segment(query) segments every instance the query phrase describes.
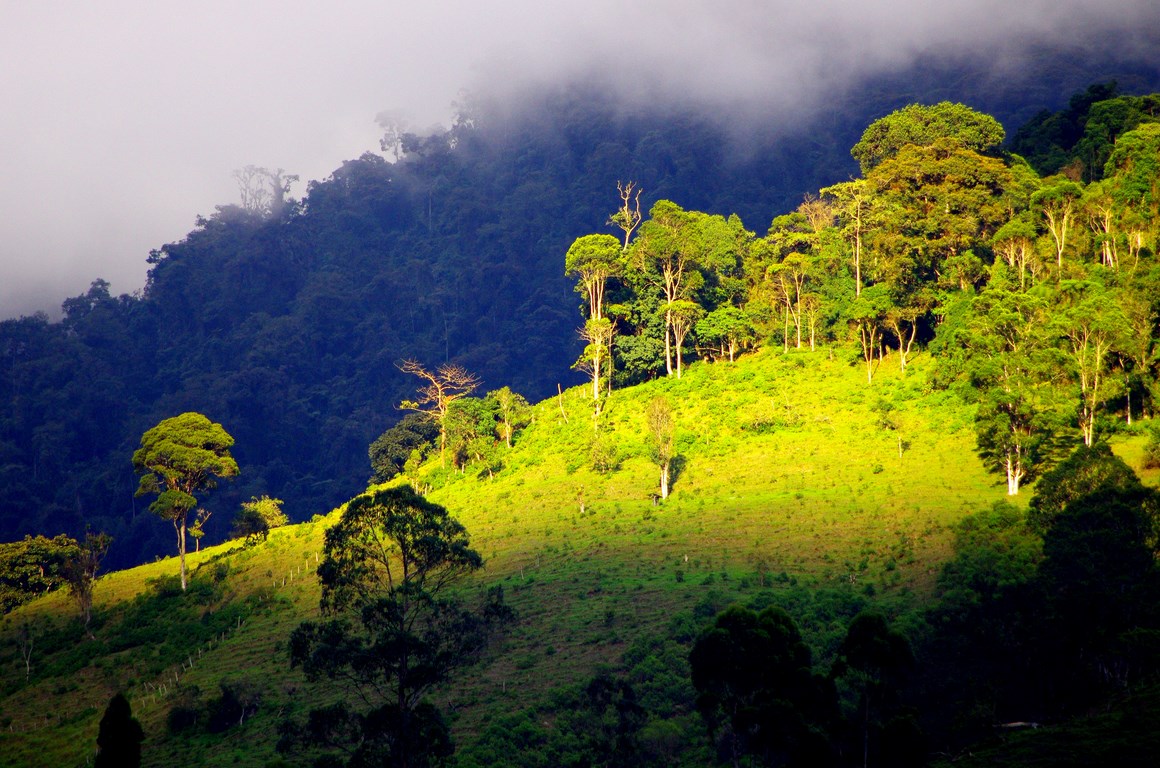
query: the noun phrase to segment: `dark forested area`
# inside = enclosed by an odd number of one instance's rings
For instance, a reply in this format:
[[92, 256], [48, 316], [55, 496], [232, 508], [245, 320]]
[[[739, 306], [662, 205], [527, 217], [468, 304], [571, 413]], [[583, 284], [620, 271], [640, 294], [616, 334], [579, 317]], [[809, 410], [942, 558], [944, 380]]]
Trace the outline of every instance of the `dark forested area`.
[[[461, 106], [454, 127], [440, 134], [399, 136], [396, 144], [345, 163], [326, 179], [310, 183], [304, 199], [277, 206], [222, 205], [183, 239], [153, 251], [147, 285], [139, 296], [115, 295], [98, 279], [86, 294], [65, 300], [60, 322], [40, 315], [0, 322], [0, 540], [94, 528], [114, 534], [108, 566], [124, 566], [172, 550], [171, 533], [132, 495], [137, 483], [129, 459], [143, 431], [167, 416], [195, 409], [225, 426], [233, 437], [241, 475], [208, 499], [207, 544], [223, 539], [239, 501], [267, 493], [286, 500], [286, 511], [296, 521], [327, 510], [363, 488], [371, 472], [366, 447], [403, 414], [396, 407], [415, 387], [396, 365], [408, 357], [434, 366], [451, 360], [478, 374], [487, 390], [507, 385], [534, 401], [582, 379], [569, 369], [583, 345], [577, 334], [579, 300], [561, 267], [569, 243], [617, 210], [617, 180], [635, 180], [643, 189], [642, 208], [667, 198], [687, 209], [740, 217], [747, 227], [762, 233], [774, 215], [796, 209], [804, 194], [857, 173], [848, 151], [869, 121], [904, 103], [946, 97], [946, 68], [880, 81], [796, 130], [742, 140], [720, 120], [673, 108], [631, 110], [603, 99], [599, 87], [554, 89], [534, 95], [515, 113], [485, 101]], [[1005, 120], [1029, 117], [1026, 93], [1014, 98], [1015, 81], [1005, 91], [972, 85], [978, 106]], [[1077, 73], [1067, 70], [1035, 91], [1044, 106], [1057, 106]]]

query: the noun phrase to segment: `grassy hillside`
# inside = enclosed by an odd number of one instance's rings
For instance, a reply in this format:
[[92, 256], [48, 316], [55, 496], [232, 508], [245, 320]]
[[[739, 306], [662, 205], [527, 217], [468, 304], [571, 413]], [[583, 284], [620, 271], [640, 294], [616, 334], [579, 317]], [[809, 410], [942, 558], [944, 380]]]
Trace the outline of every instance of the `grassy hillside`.
[[[550, 705], [553, 696], [590, 678], [601, 664], [614, 664], [642, 638], [664, 636], [729, 604], [767, 593], [792, 612], [823, 661], [845, 631], [845, 622], [867, 600], [896, 615], [929, 593], [950, 545], [949, 527], [963, 516], [1004, 498], [1004, 489], [974, 455], [972, 410], [950, 394], [927, 387], [924, 355], [902, 376], [889, 357], [868, 386], [863, 369], [841, 355], [822, 351], [785, 355], [767, 351], [730, 364], [692, 365], [681, 380], [664, 379], [613, 394], [601, 419], [601, 438], [616, 446], [619, 468], [604, 474], [592, 470], [593, 421], [585, 387], [542, 402], [494, 478], [427, 467], [431, 499], [449, 508], [465, 525], [488, 565], [464, 590], [474, 593], [499, 583], [521, 619], [480, 666], [465, 672], [436, 702], [452, 720], [461, 754], [509, 713]], [[145, 765], [263, 765], [273, 763], [277, 723], [332, 696], [289, 669], [284, 641], [298, 622], [317, 613], [318, 587], [313, 573], [332, 514], [274, 531], [267, 542], [246, 548], [239, 541], [193, 554], [191, 591], [183, 596], [174, 586], [174, 558], [102, 577], [96, 587], [95, 641], [84, 639], [67, 594], [53, 594], [7, 616], [0, 627], [0, 751], [5, 766], [83, 765], [92, 755], [99, 718], [111, 694], [124, 689], [146, 732]], [[681, 468], [668, 501], [654, 503], [659, 472], [648, 460], [643, 436], [645, 406], [657, 395], [668, 397], [676, 413]], [[166, 721], [172, 710], [203, 712], [203, 725], [173, 735]], [[244, 703], [238, 720], [206, 734], [204, 712], [227, 712], [233, 701]], [[20, 640], [25, 625], [33, 641], [28, 680]]]

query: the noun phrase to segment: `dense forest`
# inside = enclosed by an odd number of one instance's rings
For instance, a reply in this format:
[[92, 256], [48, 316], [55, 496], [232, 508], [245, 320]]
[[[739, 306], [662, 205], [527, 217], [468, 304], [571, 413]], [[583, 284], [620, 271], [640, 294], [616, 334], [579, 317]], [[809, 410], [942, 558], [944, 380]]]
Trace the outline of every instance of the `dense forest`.
[[[1145, 97], [1119, 97], [1110, 83], [1076, 95], [1064, 111], [1036, 116], [1003, 146], [1026, 157], [1031, 166], [1012, 160], [994, 133], [943, 158], [931, 147], [910, 158], [863, 158], [864, 178], [820, 189], [859, 172], [848, 152], [894, 82], [882, 82], [809, 133], [750, 140], [745, 147], [716, 121], [679, 111], [632, 111], [602, 103], [596, 88], [547, 91], [517, 114], [488, 103], [462, 103], [453, 128], [430, 136], [388, 135], [381, 153], [368, 153], [309, 185], [303, 200], [284, 198], [285, 178], [252, 173], [243, 181], [241, 204], [221, 206], [184, 238], [150, 253], [148, 282], [141, 295], [116, 295], [98, 278], [86, 294], [65, 300], [60, 322], [38, 315], [0, 323], [4, 394], [0, 423], [0, 530], [7, 541], [29, 534], [105, 530], [115, 538], [108, 562], [124, 566], [170, 550], [169, 536], [132, 496], [137, 482], [127, 459], [143, 431], [168, 415], [194, 409], [229, 427], [242, 472], [208, 502], [207, 544], [227, 536], [229, 517], [242, 501], [268, 493], [284, 499], [291, 519], [302, 519], [345, 500], [372, 475], [366, 447], [398, 419], [415, 383], [397, 367], [404, 359], [463, 365], [492, 389], [504, 384], [532, 401], [583, 379], [570, 369], [582, 349], [572, 280], [563, 273], [563, 256], [578, 235], [600, 229], [621, 206], [614, 181], [634, 182], [646, 216], [641, 237], [692, 217], [695, 227], [728, 228], [733, 265], [698, 264], [705, 280], [690, 297], [706, 314], [681, 342], [706, 354], [719, 343], [728, 308], [747, 309], [756, 341], [797, 344], [798, 334], [845, 340], [848, 330], [841, 275], [850, 271], [850, 212], [867, 188], [896, 217], [925, 204], [925, 180], [907, 187], [905, 162], [942, 164], [934, 174], [953, 177], [960, 162], [995, 194], [974, 200], [942, 234], [899, 231], [889, 247], [867, 219], [867, 247], [890, 250], [892, 263], [866, 264], [867, 312], [882, 314], [866, 349], [908, 333], [908, 346], [934, 342], [934, 327], [956, 312], [947, 281], [979, 289], [1018, 238], [992, 240], [1002, 226], [1024, 228], [1037, 250], [1049, 236], [1042, 209], [1030, 206], [1040, 176], [1060, 171], [1080, 185], [1094, 183], [1066, 228], [1068, 262], [1083, 263], [1098, 243], [1125, 273], [1144, 279], [1135, 263], [1150, 251], [1132, 246], [1125, 216], [1125, 168], [1100, 181], [1110, 148], [1153, 110]], [[665, 368], [655, 349], [671, 336], [656, 321], [657, 298], [625, 280], [610, 288], [610, 307], [618, 310], [612, 369], [621, 384], [657, 375]], [[1096, 189], [1108, 189], [1109, 230], [1096, 234], [1086, 216]], [[1046, 282], [1047, 258], [1037, 251], [1020, 268], [1038, 270], [1022, 284]], [[1142, 377], [1118, 395], [1150, 408]], [[801, 277], [799, 297], [785, 309], [774, 294]], [[835, 279], [792, 272], [804, 259]], [[757, 239], [771, 212], [793, 210]], [[936, 193], [960, 195], [952, 181]], [[1022, 101], [1008, 113], [1027, 115]]]

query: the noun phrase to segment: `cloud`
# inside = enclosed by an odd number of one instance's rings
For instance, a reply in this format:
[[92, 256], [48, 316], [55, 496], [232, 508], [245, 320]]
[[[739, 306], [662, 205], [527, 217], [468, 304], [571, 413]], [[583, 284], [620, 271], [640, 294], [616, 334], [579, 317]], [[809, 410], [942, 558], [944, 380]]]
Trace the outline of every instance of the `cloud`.
[[96, 276], [109, 279], [115, 292], [130, 292], [144, 285], [147, 251], [188, 233], [196, 216], [237, 198], [230, 172], [248, 164], [282, 167], [306, 180], [325, 177], [344, 160], [378, 147], [377, 113], [398, 109], [414, 127], [447, 120], [461, 88], [512, 98], [531, 85], [598, 76], [610, 84], [610, 99], [691, 104], [765, 121], [800, 120], [872, 74], [904, 69], [922, 55], [989, 56], [997, 66], [1017, 67], [1036, 46], [1070, 45], [1077, 53], [1110, 48], [1147, 57], [1148, 32], [1160, 28], [1160, 12], [1146, 0], [977, 0], [973, 2], [772, 1], [590, 0], [566, 4], [527, 0], [487, 3], [447, 0], [410, 4], [365, 0], [327, 3], [261, 0], [178, 4], [119, 0], [95, 4], [50, 0], [13, 0], [0, 9], [0, 143], [5, 158], [0, 198], [0, 317], [56, 308], [64, 297], [81, 293]]

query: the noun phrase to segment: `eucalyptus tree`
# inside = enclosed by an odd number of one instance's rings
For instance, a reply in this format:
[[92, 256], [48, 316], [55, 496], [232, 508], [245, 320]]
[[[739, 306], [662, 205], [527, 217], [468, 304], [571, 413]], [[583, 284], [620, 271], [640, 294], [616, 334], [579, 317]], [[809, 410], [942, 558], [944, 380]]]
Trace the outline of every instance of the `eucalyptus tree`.
[[524, 396], [511, 390], [507, 385], [499, 389], [487, 393], [487, 398], [495, 403], [495, 410], [496, 428], [499, 438], [503, 440], [507, 448], [511, 448], [515, 432], [528, 425], [532, 418], [530, 405]]
[[864, 179], [857, 179], [823, 188], [820, 193], [830, 201], [837, 220], [840, 233], [848, 243], [854, 278], [855, 297], [860, 296], [863, 286], [863, 272], [864, 250], [868, 236], [872, 233], [877, 224], [881, 206], [868, 182]]
[[662, 303], [660, 307], [664, 320], [664, 352], [666, 374], [674, 374], [671, 308], [675, 302], [689, 299], [704, 282], [697, 260], [697, 252], [692, 241], [691, 215], [670, 201], [660, 200], [650, 209], [650, 218], [641, 225], [640, 233], [631, 252], [633, 266], [644, 282], [660, 291]]
[[1012, 291], [1001, 285], [994, 284], [971, 301], [969, 320], [958, 339], [966, 364], [968, 380], [980, 397], [976, 417], [976, 435], [978, 451], [988, 468], [1005, 476], [1008, 495], [1017, 495], [1022, 484], [1034, 478], [1053, 454], [1055, 437], [1059, 431], [1059, 393], [1054, 381], [1057, 376], [1058, 360], [1049, 328], [1051, 312], [1050, 297], [1037, 292]]
[[1045, 183], [1044, 187], [1034, 193], [1031, 198], [1032, 207], [1043, 219], [1054, 246], [1057, 280], [1062, 280], [1064, 254], [1067, 248], [1069, 236], [1072, 234], [1083, 191], [1081, 185], [1061, 177]]
[[1052, 325], [1060, 336], [1062, 348], [1069, 362], [1068, 373], [1078, 388], [1077, 420], [1085, 447], [1094, 444], [1098, 416], [1108, 400], [1118, 392], [1119, 382], [1111, 375], [1115, 351], [1123, 345], [1131, 327], [1119, 303], [1117, 292], [1094, 281], [1064, 281], [1060, 291], [1060, 305]]
[[618, 275], [622, 267], [621, 256], [622, 250], [619, 242], [614, 236], [603, 234], [591, 234], [577, 238], [570, 247], [565, 256], [565, 274], [578, 276], [579, 280], [576, 290], [587, 295], [589, 306], [589, 319], [600, 320], [604, 315], [604, 299], [606, 283], [609, 279]]
[[590, 373], [592, 381], [592, 396], [598, 413], [602, 380], [611, 378], [610, 372], [615, 325], [605, 316], [605, 293], [607, 281], [622, 272], [622, 251], [619, 241], [611, 235], [594, 234], [577, 238], [569, 249], [565, 257], [565, 274], [579, 276], [577, 291], [587, 294], [589, 305], [588, 317], [579, 334], [587, 344], [575, 366]]
[[[662, 200], [654, 204], [628, 254], [631, 273], [625, 276], [641, 292], [652, 293], [658, 301], [657, 310], [664, 323], [664, 353], [666, 374], [680, 376], [682, 368], [681, 356], [684, 339], [695, 325], [697, 313], [689, 308], [689, 303], [697, 304], [705, 312], [743, 296], [745, 251], [752, 236], [736, 216], [725, 217], [686, 211], [670, 201]], [[636, 301], [649, 302], [653, 297], [637, 295]]]
[[620, 208], [610, 216], [609, 222], [624, 231], [624, 250], [628, 249], [632, 233], [639, 225], [642, 219], [640, 204], [640, 197], [643, 191], [636, 182], [632, 181], [625, 183], [618, 181], [617, 186], [621, 204]]
[[1035, 280], [1042, 269], [1042, 265], [1037, 255], [1035, 245], [1037, 233], [1026, 212], [1012, 218], [1000, 227], [991, 238], [991, 245], [997, 255], [1013, 270], [1018, 274], [1019, 290], [1026, 290]]

